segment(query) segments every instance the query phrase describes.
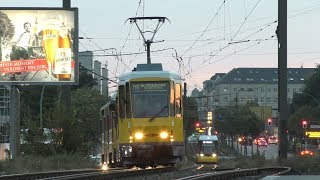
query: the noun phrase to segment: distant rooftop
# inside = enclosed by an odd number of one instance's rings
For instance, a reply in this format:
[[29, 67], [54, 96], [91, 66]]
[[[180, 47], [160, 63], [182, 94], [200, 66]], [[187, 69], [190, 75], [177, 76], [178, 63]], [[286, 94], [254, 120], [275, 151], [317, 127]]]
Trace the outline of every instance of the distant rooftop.
[[[217, 84], [277, 84], [278, 82], [278, 69], [276, 68], [235, 68], [226, 74]], [[288, 78], [288, 84], [300, 84], [305, 82], [303, 81], [307, 79], [315, 72], [315, 68], [288, 68], [287, 72]]]

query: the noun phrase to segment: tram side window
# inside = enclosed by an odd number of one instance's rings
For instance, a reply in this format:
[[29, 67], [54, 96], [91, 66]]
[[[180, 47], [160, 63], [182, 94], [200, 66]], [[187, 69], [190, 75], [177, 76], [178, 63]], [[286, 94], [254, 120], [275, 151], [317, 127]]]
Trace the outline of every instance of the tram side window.
[[175, 111], [177, 116], [181, 116], [181, 85], [179, 84], [175, 84]]
[[173, 116], [174, 118], [174, 112], [175, 114], [174, 109], [175, 100], [174, 97], [174, 84], [173, 81], [170, 87], [170, 116]]
[[126, 101], [125, 99], [126, 114], [127, 118], [131, 118], [131, 103], [130, 94], [129, 83], [126, 83]]
[[124, 86], [122, 85], [120, 86], [119, 87], [119, 114], [121, 119], [123, 119], [125, 116], [125, 95]]

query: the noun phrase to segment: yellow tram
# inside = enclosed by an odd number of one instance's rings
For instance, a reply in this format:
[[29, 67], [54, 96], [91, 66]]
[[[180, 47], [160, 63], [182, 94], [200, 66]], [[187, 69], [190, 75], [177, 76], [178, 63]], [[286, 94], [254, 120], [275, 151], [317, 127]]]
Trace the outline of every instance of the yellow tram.
[[218, 152], [218, 139], [216, 135], [200, 135], [198, 141], [199, 151], [196, 156], [196, 162], [199, 163], [218, 163], [219, 159], [217, 152]]
[[[119, 77], [117, 96], [115, 104], [115, 107], [110, 108], [110, 103], [101, 108], [101, 114], [103, 118], [102, 126], [102, 153], [103, 161], [114, 165], [116, 164], [128, 166], [144, 166], [167, 165], [172, 165], [180, 161], [185, 156], [184, 147], [183, 120], [182, 113], [183, 109], [182, 104], [182, 78], [176, 74], [167, 71], [163, 71], [161, 64], [138, 64], [137, 68], [133, 71]], [[113, 116], [112, 112], [116, 112]]]

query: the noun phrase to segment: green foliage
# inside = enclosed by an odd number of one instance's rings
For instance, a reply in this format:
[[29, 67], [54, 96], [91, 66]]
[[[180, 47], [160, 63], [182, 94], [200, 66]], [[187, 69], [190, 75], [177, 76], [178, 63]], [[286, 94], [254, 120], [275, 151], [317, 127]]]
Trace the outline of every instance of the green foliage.
[[91, 88], [96, 85], [98, 84], [96, 79], [93, 78], [92, 74], [89, 73], [87, 69], [86, 69], [80, 65], [79, 70], [79, 85], [75, 86], [72, 86], [72, 89], [73, 91], [78, 89], [80, 88], [87, 87], [91, 87]]
[[52, 120], [52, 124], [51, 126], [53, 129], [52, 135], [54, 144], [56, 148], [59, 153], [64, 152], [76, 152], [83, 139], [83, 135], [80, 131], [80, 124], [74, 117], [69, 114], [67, 108], [62, 104], [58, 104], [58, 105], [54, 110], [53, 108]]
[[74, 91], [72, 95], [73, 115], [79, 124], [80, 131], [83, 135], [82, 144], [85, 145], [89, 145], [89, 147], [97, 147], [98, 144], [100, 144], [100, 134], [101, 136], [100, 127], [100, 107], [106, 103], [106, 97], [102, 96], [99, 92], [91, 88], [81, 88]]
[[223, 119], [218, 119], [216, 123], [216, 126], [219, 132], [222, 132], [226, 134], [233, 135], [237, 134], [242, 135], [251, 135], [253, 136], [258, 135], [261, 130], [262, 130], [263, 124], [249, 108], [249, 106], [245, 105], [244, 106], [230, 107], [221, 107], [216, 109], [215, 113], [221, 115]]
[[186, 131], [185, 135], [190, 134], [194, 131], [194, 126], [195, 122], [199, 121], [199, 117], [197, 112], [197, 108], [196, 101], [194, 98], [190, 97], [186, 97], [184, 100], [183, 104], [184, 112], [183, 110], [184, 124], [184, 128]]
[[[313, 121], [318, 121], [320, 120], [316, 117], [320, 117], [320, 110], [317, 108], [312, 107], [314, 106], [309, 105], [305, 105], [296, 110], [294, 114], [289, 117], [288, 128], [292, 135], [293, 134], [294, 134], [300, 137], [302, 137], [303, 133], [302, 122], [303, 119], [309, 121], [309, 122]], [[309, 113], [306, 113], [307, 112]]]
[[76, 153], [62, 153], [64, 154], [60, 154], [51, 156], [43, 156], [33, 155], [17, 157], [15, 160], [0, 161], [0, 167], [2, 171], [6, 172], [7, 174], [18, 173], [28, 173], [32, 172], [51, 171], [78, 169], [90, 168], [94, 168], [96, 166], [94, 163], [90, 162], [90, 160], [85, 158], [82, 154]]
[[294, 94], [292, 102], [290, 115], [288, 125], [288, 129], [290, 130], [290, 134], [294, 134], [300, 137], [303, 133], [301, 122], [303, 118], [304, 119], [310, 122], [320, 121], [320, 105], [318, 104], [320, 101], [320, 65], [318, 65], [316, 69], [314, 74], [313, 74], [307, 79], [305, 83], [305, 87], [304, 91], [300, 94]]

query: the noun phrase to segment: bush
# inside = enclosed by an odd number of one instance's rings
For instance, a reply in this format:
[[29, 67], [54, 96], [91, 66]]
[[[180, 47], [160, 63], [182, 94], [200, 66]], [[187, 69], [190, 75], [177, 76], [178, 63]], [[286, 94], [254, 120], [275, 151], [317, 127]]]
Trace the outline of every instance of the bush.
[[0, 165], [1, 170], [6, 172], [6, 174], [19, 173], [26, 173], [35, 172], [48, 171], [69, 170], [73, 169], [92, 168], [96, 167], [96, 165], [88, 159], [81, 155], [76, 153], [72, 154], [71, 154], [63, 153], [65, 154], [61, 154], [50, 156], [45, 157], [43, 156], [36, 156], [30, 155], [32, 156], [19, 157], [14, 160], [10, 160], [2, 161]]

